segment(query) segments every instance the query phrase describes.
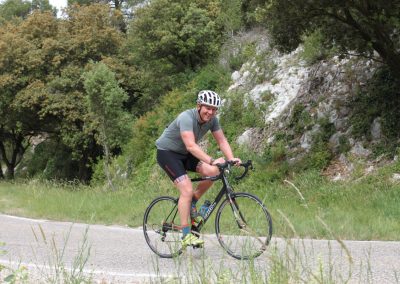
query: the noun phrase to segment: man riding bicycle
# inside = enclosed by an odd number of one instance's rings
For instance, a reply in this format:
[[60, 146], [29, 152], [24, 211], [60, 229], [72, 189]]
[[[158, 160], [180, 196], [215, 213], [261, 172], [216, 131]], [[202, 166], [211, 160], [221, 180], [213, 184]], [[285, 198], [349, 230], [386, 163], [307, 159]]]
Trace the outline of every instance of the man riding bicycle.
[[[201, 197], [211, 186], [213, 182], [209, 180], [201, 181], [194, 192], [191, 180], [187, 175], [187, 171], [197, 172], [202, 176], [213, 176], [219, 173], [218, 169], [215, 165], [218, 163], [224, 163], [225, 159], [237, 161], [237, 163], [241, 163], [240, 159], [234, 157], [232, 150], [219, 124], [219, 120], [216, 116], [218, 109], [221, 105], [221, 99], [216, 92], [208, 90], [203, 90], [198, 93], [197, 104], [196, 108], [187, 110], [179, 114], [177, 118], [166, 128], [160, 137], [156, 140], [157, 152], [157, 160], [161, 168], [166, 172], [180, 192], [178, 207], [182, 230], [183, 234], [181, 243], [183, 248], [190, 246], [202, 246], [205, 242], [190, 232], [191, 228], [189, 221], [189, 216], [197, 222], [202, 218], [197, 212], [196, 203]], [[222, 157], [215, 159], [206, 153], [198, 144], [201, 139], [209, 130], [211, 132], [225, 158]]]

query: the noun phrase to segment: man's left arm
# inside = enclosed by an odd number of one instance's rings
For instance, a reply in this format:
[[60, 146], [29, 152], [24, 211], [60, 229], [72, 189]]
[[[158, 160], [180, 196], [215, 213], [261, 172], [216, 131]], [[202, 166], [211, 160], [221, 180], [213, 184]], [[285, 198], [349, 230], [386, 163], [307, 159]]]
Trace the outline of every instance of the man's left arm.
[[227, 160], [237, 160], [240, 162], [241, 162], [239, 158], [235, 158], [233, 154], [232, 150], [222, 130], [220, 128], [219, 130], [212, 132], [212, 134], [216, 141], [220, 149], [224, 155]]

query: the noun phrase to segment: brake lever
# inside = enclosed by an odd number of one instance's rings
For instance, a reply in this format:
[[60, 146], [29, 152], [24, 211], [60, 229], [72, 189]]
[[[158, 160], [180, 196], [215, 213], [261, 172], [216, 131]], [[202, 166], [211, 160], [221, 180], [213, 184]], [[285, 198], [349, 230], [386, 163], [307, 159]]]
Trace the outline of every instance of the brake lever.
[[245, 169], [244, 173], [240, 176], [239, 177], [235, 177], [235, 180], [239, 180], [243, 178], [247, 175], [249, 168], [253, 170], [253, 167], [252, 162], [253, 161], [249, 160], [245, 163], [240, 165], [245, 168]]

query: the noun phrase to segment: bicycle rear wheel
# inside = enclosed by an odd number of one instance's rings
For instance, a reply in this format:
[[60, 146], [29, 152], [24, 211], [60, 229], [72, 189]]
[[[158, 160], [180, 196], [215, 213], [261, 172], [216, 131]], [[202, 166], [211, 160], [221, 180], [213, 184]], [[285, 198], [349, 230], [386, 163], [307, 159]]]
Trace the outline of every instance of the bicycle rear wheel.
[[221, 245], [228, 254], [237, 259], [251, 259], [257, 257], [263, 253], [271, 240], [272, 232], [272, 221], [269, 213], [264, 205], [259, 198], [254, 195], [247, 193], [233, 193], [232, 198], [232, 205], [227, 197], [223, 202], [217, 212], [215, 222], [215, 228], [218, 240]]
[[181, 246], [181, 229], [178, 224], [179, 218], [177, 204], [179, 199], [167, 196], [164, 196], [154, 199], [145, 211], [143, 223], [143, 228], [145, 239], [152, 251], [161, 257], [166, 258], [171, 258], [177, 256], [182, 253]]

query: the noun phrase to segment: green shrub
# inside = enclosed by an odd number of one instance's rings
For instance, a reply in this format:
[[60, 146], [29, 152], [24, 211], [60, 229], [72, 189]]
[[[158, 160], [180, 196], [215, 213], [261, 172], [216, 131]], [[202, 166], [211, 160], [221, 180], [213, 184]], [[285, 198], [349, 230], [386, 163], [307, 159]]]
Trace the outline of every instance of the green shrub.
[[239, 70], [244, 63], [245, 63], [256, 56], [256, 44], [257, 43], [253, 42], [252, 43], [248, 43], [243, 45], [244, 46], [237, 46], [236, 48], [238, 49], [237, 52], [231, 55], [228, 60], [230, 70], [232, 71]]
[[303, 50], [300, 56], [301, 58], [311, 65], [330, 56], [334, 53], [334, 50], [326, 48], [324, 41], [324, 37], [323, 33], [319, 30], [315, 30], [310, 34], [306, 34], [302, 36], [303, 44]]
[[73, 159], [71, 150], [59, 141], [53, 139], [49, 139], [36, 146], [32, 156], [26, 163], [28, 176], [35, 177], [33, 176], [49, 179], [72, 180], [78, 176], [78, 163]]
[[243, 133], [246, 128], [253, 127], [263, 127], [264, 125], [263, 105], [257, 105], [252, 99], [246, 98], [244, 94], [240, 92], [231, 93], [227, 99], [227, 105], [221, 108], [220, 115], [221, 124], [228, 139], [230, 141], [242, 133]]
[[209, 64], [203, 68], [193, 77], [192, 81], [188, 84], [190, 89], [194, 90], [193, 98], [195, 98], [197, 94], [196, 91], [204, 90], [205, 89], [214, 90], [218, 91], [227, 88], [230, 82], [230, 72], [225, 71], [221, 66], [214, 64]]
[[313, 147], [311, 152], [308, 158], [307, 159], [307, 168], [312, 169], [324, 169], [329, 163], [332, 158], [332, 153], [329, 149], [328, 145], [325, 143], [319, 143]]
[[339, 139], [339, 150], [338, 148], [339, 153], [347, 153], [351, 148], [349, 141], [345, 136], [340, 136]]
[[294, 130], [295, 134], [299, 135], [303, 133], [305, 129], [309, 129], [311, 127], [312, 121], [309, 111], [308, 112], [303, 104], [296, 104], [293, 108], [292, 115], [289, 122], [288, 127], [289, 127]]
[[396, 146], [399, 145], [398, 141], [400, 137], [400, 108], [399, 82], [392, 76], [387, 68], [383, 67], [376, 71], [373, 77], [368, 83], [366, 87], [362, 89], [351, 103], [354, 109], [350, 120], [353, 127], [352, 134], [357, 137], [365, 137], [371, 141], [371, 126], [375, 118], [380, 117], [381, 127], [383, 136], [380, 142], [375, 147], [374, 152], [378, 154], [387, 153], [394, 154]]
[[286, 156], [285, 144], [284, 141], [279, 140], [272, 145], [268, 145], [264, 151], [262, 156], [267, 162], [271, 161], [272, 162], [281, 162], [285, 160]]

